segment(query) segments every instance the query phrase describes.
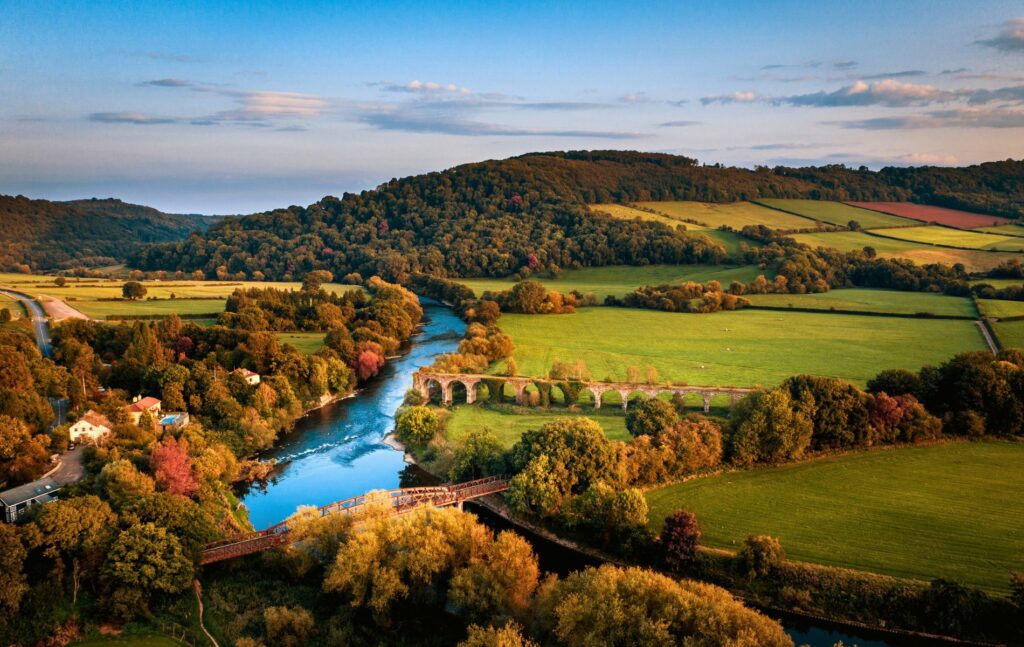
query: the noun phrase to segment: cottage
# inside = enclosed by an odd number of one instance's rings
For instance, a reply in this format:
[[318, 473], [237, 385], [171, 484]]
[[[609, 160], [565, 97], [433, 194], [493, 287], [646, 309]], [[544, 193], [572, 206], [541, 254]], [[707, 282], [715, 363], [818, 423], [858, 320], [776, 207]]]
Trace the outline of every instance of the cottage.
[[76, 422], [70, 428], [70, 441], [75, 443], [86, 441], [97, 442], [103, 437], [112, 431], [113, 424], [103, 415], [93, 410], [89, 410]]
[[154, 420], [159, 417], [161, 409], [161, 401], [154, 397], [148, 396], [143, 398], [136, 397], [132, 404], [128, 406], [128, 412], [134, 424], [138, 424], [141, 417], [142, 413], [149, 413]]
[[48, 476], [38, 480], [4, 491], [0, 493], [0, 515], [4, 522], [11, 523], [16, 521], [32, 507], [48, 503], [57, 499], [56, 493], [61, 489], [61, 485]]
[[244, 379], [246, 383], [252, 386], [258, 385], [261, 379], [260, 375], [246, 368], [240, 368], [233, 371], [238, 374]]

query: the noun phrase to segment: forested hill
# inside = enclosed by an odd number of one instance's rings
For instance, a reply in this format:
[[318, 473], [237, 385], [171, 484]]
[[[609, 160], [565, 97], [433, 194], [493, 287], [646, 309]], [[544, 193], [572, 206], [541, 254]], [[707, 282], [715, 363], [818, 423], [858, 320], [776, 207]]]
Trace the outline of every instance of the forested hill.
[[90, 199], [58, 202], [0, 195], [0, 271], [24, 270], [26, 266], [34, 270], [62, 269], [74, 267], [107, 265], [124, 260], [127, 254], [149, 244], [184, 240], [191, 231], [204, 231], [221, 218], [196, 215], [167, 214], [149, 207], [125, 203], [116, 199]]
[[224, 221], [182, 243], [148, 246], [131, 257], [131, 264], [142, 269], [204, 270], [209, 276], [261, 272], [269, 278], [297, 278], [314, 269], [328, 269], [339, 275], [354, 271], [400, 281], [413, 271], [452, 276], [505, 276], [527, 267], [658, 263], [715, 262], [724, 252], [706, 241], [655, 223], [626, 222], [587, 212], [586, 203], [676, 199], [722, 202], [767, 197], [800, 197], [841, 200], [909, 200], [961, 207], [1017, 217], [1024, 215], [1024, 162], [999, 162], [961, 169], [918, 168], [914, 169], [853, 170], [843, 167], [747, 169], [699, 165], [695, 159], [671, 155], [610, 151], [535, 154], [460, 166], [449, 170], [390, 181], [371, 191], [326, 198], [306, 208], [294, 207]]

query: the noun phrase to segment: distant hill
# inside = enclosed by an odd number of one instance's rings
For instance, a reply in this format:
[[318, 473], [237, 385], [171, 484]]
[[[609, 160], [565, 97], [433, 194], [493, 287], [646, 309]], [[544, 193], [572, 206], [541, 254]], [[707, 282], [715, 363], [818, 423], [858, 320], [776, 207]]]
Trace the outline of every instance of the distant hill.
[[617, 220], [587, 211], [587, 204], [656, 200], [694, 200], [724, 202], [762, 198], [804, 198], [832, 200], [913, 201], [1017, 218], [1024, 215], [1024, 162], [1008, 160], [963, 168], [887, 168], [877, 171], [841, 166], [748, 169], [699, 164], [695, 159], [673, 155], [619, 151], [578, 151], [541, 153], [459, 166], [445, 171], [392, 180], [371, 191], [325, 198], [307, 207], [293, 207], [227, 220], [186, 241], [144, 247], [128, 259], [133, 266], [149, 270], [202, 270], [209, 276], [259, 273], [273, 279], [295, 279], [314, 269], [327, 269], [339, 275], [354, 271], [400, 281], [415, 272], [446, 276], [506, 276], [523, 269], [629, 264], [719, 262], [726, 253], [705, 238], [670, 229], [658, 223]]
[[196, 215], [168, 214], [149, 207], [131, 204], [115, 199], [88, 199], [58, 202], [0, 195], [0, 271], [18, 271], [27, 266], [34, 271], [108, 265], [125, 260], [127, 255], [148, 244], [182, 241], [193, 231], [205, 231], [221, 218]]

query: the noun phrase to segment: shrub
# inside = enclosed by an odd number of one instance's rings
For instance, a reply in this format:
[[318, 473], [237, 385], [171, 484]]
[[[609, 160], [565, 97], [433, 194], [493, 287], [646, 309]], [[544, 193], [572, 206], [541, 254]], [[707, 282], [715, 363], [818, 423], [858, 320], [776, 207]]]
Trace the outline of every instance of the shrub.
[[448, 472], [449, 479], [455, 482], [469, 480], [502, 473], [505, 466], [504, 451], [501, 444], [492, 430], [486, 428], [473, 431], [460, 443], [456, 447], [453, 453], [452, 464]]
[[691, 565], [697, 553], [701, 533], [696, 516], [688, 511], [680, 509], [666, 518], [659, 539], [662, 555], [662, 561], [669, 570], [676, 573], [682, 572]]
[[666, 401], [652, 398], [635, 404], [627, 413], [625, 423], [627, 428], [633, 436], [649, 435], [658, 436], [666, 429], [680, 422], [679, 416], [672, 404]]
[[432, 439], [439, 429], [439, 417], [431, 408], [424, 406], [413, 406], [404, 411], [398, 418], [396, 426], [396, 436], [403, 443], [416, 446], [421, 446], [426, 444]]
[[785, 554], [779, 540], [773, 537], [762, 535], [755, 535], [747, 538], [737, 556], [745, 568], [750, 579], [766, 576], [785, 561]]

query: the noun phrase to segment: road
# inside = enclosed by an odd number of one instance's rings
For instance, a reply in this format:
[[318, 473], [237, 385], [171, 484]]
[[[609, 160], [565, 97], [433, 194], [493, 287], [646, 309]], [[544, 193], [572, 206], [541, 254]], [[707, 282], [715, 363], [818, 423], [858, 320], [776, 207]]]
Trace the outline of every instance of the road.
[[[53, 350], [48, 320], [43, 309], [37, 301], [28, 295], [13, 290], [0, 288], [0, 293], [20, 301], [30, 316], [34, 330], [38, 347], [43, 357], [52, 358]], [[68, 402], [64, 399], [50, 398], [50, 402], [55, 414], [55, 420], [52, 426], [58, 426], [67, 423]]]

